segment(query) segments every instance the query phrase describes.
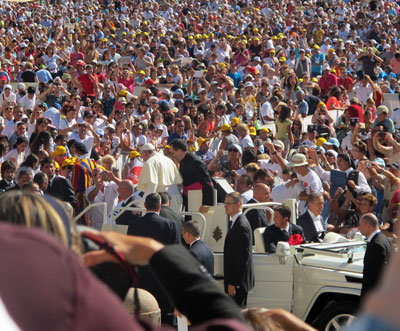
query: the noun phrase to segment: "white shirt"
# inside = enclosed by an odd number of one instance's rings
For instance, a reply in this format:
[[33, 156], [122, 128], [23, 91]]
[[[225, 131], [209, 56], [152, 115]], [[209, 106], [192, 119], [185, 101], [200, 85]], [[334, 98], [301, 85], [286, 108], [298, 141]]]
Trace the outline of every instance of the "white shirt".
[[274, 187], [271, 192], [271, 198], [273, 202], [276, 202], [283, 203], [284, 200], [289, 199], [298, 199], [299, 194], [303, 191], [303, 187], [300, 183], [296, 183], [296, 184], [292, 186], [286, 187], [289, 181], [287, 181], [280, 184], [279, 184]]
[[[268, 170], [274, 177], [275, 175], [275, 171], [279, 172], [278, 173], [277, 177], [282, 178], [282, 167], [276, 162], [272, 162], [271, 160], [267, 160], [262, 159], [258, 160], [258, 164], [259, 164], [261, 168]], [[284, 160], [284, 164], [288, 164], [288, 160]]]
[[352, 133], [350, 132], [348, 132], [346, 136], [347, 137], [344, 137], [341, 144], [341, 148], [344, 150], [346, 150], [351, 151], [353, 148], [353, 144], [351, 142], [351, 137]]
[[86, 135], [87, 136], [83, 139], [80, 138], [78, 133], [74, 133], [76, 132], [70, 134], [68, 140], [70, 140], [74, 139], [75, 141], [83, 143], [86, 147], [88, 151], [87, 155], [90, 156], [94, 143], [94, 138], [95, 137]]
[[268, 101], [266, 101], [262, 106], [260, 111], [264, 124], [268, 124], [273, 123], [275, 122], [273, 121], [264, 120], [264, 117], [267, 116], [271, 118], [274, 118], [274, 111], [270, 102]]
[[325, 232], [325, 230], [323, 224], [321, 220], [321, 216], [320, 215], [318, 216], [314, 215], [309, 209], [308, 211], [314, 223], [315, 228], [318, 233]]
[[25, 94], [27, 95], [23, 96], [19, 102], [19, 103], [23, 106], [24, 110], [31, 109], [33, 109], [35, 105], [36, 101], [36, 95], [34, 94], [32, 99], [29, 98], [29, 94]]
[[234, 215], [231, 220], [231, 228], [232, 228], [234, 224], [237, 219], [242, 213], [242, 211], [240, 211], [240, 212]]
[[297, 172], [297, 176], [301, 183], [302, 183], [305, 190], [307, 194], [309, 194], [313, 192], [322, 193], [323, 191], [322, 183], [320, 178], [313, 170], [309, 169], [309, 171], [307, 175], [306, 176], [302, 176], [298, 173]]
[[368, 237], [367, 242], [370, 243], [375, 236], [376, 235], [380, 232], [382, 231], [379, 229], [378, 229], [375, 231]]
[[[356, 185], [356, 191], [357, 193], [364, 192], [371, 193], [371, 189], [366, 179], [364, 174], [360, 171], [358, 171], [358, 182]], [[331, 183], [331, 172], [329, 171], [325, 171], [319, 164], [315, 169], [315, 171], [320, 178]], [[345, 172], [347, 176], [355, 169], [352, 168], [348, 168]]]
[[254, 144], [250, 136], [251, 135], [249, 135], [245, 136], [242, 140], [240, 140], [239, 144], [243, 150], [248, 147], [254, 148]]
[[241, 194], [243, 201], [244, 204], [248, 202], [249, 200], [253, 198], [253, 190], [249, 189], [251, 190], [249, 190]]
[[[14, 131], [14, 127], [15, 123], [14, 120], [7, 120], [4, 116], [4, 121], [5, 123], [4, 128], [2, 132], [2, 135], [7, 136], [9, 138]], [[12, 145], [11, 147], [13, 147]]]

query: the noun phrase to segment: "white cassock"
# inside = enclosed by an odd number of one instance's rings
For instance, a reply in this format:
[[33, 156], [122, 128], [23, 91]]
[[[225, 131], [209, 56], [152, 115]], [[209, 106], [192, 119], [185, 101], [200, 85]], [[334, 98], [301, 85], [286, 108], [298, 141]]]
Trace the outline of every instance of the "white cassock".
[[171, 208], [175, 211], [180, 214], [182, 210], [182, 206], [183, 200], [180, 192], [179, 185], [181, 185], [183, 181], [178, 169], [174, 162], [169, 158], [162, 154], [154, 152], [150, 158], [144, 163], [138, 180], [137, 189], [144, 192], [143, 198], [138, 201], [139, 206], [144, 206], [144, 200], [148, 194], [158, 192], [168, 192], [171, 197]]

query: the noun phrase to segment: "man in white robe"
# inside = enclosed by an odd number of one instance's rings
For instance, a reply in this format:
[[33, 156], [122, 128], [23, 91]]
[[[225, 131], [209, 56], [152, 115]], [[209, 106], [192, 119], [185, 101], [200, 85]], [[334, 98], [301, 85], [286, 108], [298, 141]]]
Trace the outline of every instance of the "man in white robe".
[[141, 154], [144, 161], [145, 161], [138, 180], [137, 189], [143, 191], [144, 193], [143, 197], [137, 202], [141, 207], [144, 206], [144, 200], [148, 194], [158, 192], [168, 192], [171, 197], [171, 208], [176, 212], [180, 214], [182, 210], [183, 199], [180, 190], [180, 186], [182, 183], [182, 178], [176, 165], [171, 159], [161, 154], [156, 152], [154, 146], [149, 143], [142, 145]]

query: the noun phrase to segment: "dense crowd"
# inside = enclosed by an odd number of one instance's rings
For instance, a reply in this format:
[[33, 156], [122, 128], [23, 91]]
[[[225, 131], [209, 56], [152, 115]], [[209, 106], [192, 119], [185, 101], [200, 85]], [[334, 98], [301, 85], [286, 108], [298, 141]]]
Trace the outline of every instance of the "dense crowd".
[[[324, 194], [323, 228], [345, 233], [358, 225], [359, 216], [367, 210], [377, 213], [385, 229], [390, 229], [398, 203], [399, 141], [396, 131], [400, 124], [397, 110], [383, 106], [385, 93], [397, 93], [400, 62], [397, 13], [400, 8], [396, 2], [363, 1], [319, 2], [191, 2], [183, 4], [164, 2], [104, 2], [97, 3], [66, 2], [3, 4], [0, 86], [1, 127], [0, 150], [3, 165], [1, 190], [13, 186], [13, 173], [26, 174], [27, 181], [16, 178], [18, 188], [34, 179], [38, 190], [46, 191], [45, 164], [52, 163], [56, 169], [46, 171], [49, 181], [56, 174], [71, 181], [75, 197], [60, 192], [57, 196], [81, 211], [89, 202], [106, 198], [109, 213], [118, 203], [117, 184], [127, 178], [136, 186], [144, 160], [140, 154], [142, 146], [149, 144], [158, 152], [170, 157], [170, 143], [178, 138], [187, 142], [188, 148], [205, 162], [211, 177], [222, 177], [247, 200], [251, 199], [253, 183], [264, 183], [268, 192], [267, 201], [281, 201], [284, 196], [306, 201], [311, 191]], [[296, 158], [298, 166], [289, 163], [295, 153], [303, 153], [311, 175], [298, 170], [300, 154]], [[104, 191], [104, 181], [110, 188], [105, 198], [89, 192], [93, 185]], [[92, 171], [97, 165], [109, 174], [92, 178]], [[306, 203], [300, 203], [299, 216], [306, 210]], [[370, 206], [362, 207], [362, 197]]]
[[[297, 200], [298, 237], [294, 239], [274, 233], [273, 224], [289, 229], [290, 210], [279, 208], [273, 216], [263, 211], [248, 213], [252, 234], [257, 228], [268, 227], [264, 234], [266, 252], [275, 252], [277, 242], [283, 240], [295, 244], [304, 241], [321, 241], [327, 232], [336, 232], [350, 238], [360, 229], [360, 221], [366, 214], [371, 224], [377, 220], [380, 231], [393, 238], [400, 200], [400, 109], [385, 104], [385, 96], [400, 93], [399, 3], [391, 1], [314, 1], [179, 1], [44, 1], [23, 3], [5, 2], [0, 3], [0, 122], [1, 192], [20, 190], [51, 195], [67, 203], [70, 214], [76, 216], [92, 203], [106, 202], [108, 222], [129, 225], [131, 214], [119, 214], [115, 207], [143, 207], [153, 211], [146, 202], [156, 198], [153, 193], [167, 192], [158, 203], [168, 207], [168, 216], [183, 226], [182, 210], [188, 207], [188, 190], [203, 190], [200, 212], [206, 213], [214, 203], [213, 188], [219, 188], [217, 201], [227, 203], [225, 190], [220, 190], [221, 178], [241, 197], [228, 195], [228, 204], [241, 204], [227, 213], [235, 220], [237, 213], [228, 213], [244, 203], [281, 202], [289, 198]], [[80, 217], [79, 222], [100, 230], [105, 219], [100, 207], [95, 207]]]

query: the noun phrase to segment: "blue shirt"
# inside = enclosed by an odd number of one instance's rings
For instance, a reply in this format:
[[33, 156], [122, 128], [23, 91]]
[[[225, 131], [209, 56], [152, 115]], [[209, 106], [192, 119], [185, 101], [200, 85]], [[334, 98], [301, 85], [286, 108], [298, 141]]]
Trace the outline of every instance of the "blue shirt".
[[215, 158], [215, 154], [210, 151], [207, 151], [206, 154], [203, 150], [200, 149], [194, 153], [201, 158], [204, 162], [210, 161]]
[[234, 87], [237, 88], [238, 88], [241, 80], [241, 77], [239, 73], [238, 72], [232, 73], [229, 72], [227, 75], [228, 77], [232, 78], [232, 79], [234, 83]]
[[37, 71], [36, 74], [38, 78], [39, 82], [43, 82], [46, 83], [50, 80], [53, 79], [51, 75], [48, 70], [43, 69], [41, 69]]
[[180, 136], [176, 133], [171, 134], [168, 138], [167, 144], [169, 144], [175, 139], [180, 139], [184, 141], [188, 140], [186, 135], [184, 131], [182, 135], [183, 136]]
[[325, 59], [325, 58], [324, 54], [320, 53], [318, 54], [314, 54], [311, 58], [311, 72], [313, 73], [322, 75], [322, 70], [323, 62]]

